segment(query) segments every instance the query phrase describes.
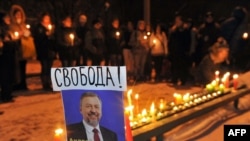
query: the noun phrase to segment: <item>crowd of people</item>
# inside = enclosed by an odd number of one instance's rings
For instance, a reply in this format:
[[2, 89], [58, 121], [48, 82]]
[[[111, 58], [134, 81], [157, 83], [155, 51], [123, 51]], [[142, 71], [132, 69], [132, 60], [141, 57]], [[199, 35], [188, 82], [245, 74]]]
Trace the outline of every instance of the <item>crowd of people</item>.
[[112, 22], [108, 25], [103, 22], [103, 19], [97, 18], [90, 22], [84, 12], [74, 15], [75, 19], [72, 19], [72, 15], [65, 15], [58, 26], [54, 24], [50, 13], [45, 12], [40, 14], [38, 22], [33, 25], [27, 25], [23, 8], [17, 5], [13, 5], [9, 12], [1, 12], [0, 37], [0, 58], [1, 98], [5, 103], [13, 100], [11, 94], [12, 90], [27, 90], [26, 75], [26, 68], [27, 60], [36, 58], [41, 63], [41, 78], [43, 89], [47, 90], [51, 90], [50, 70], [55, 59], [59, 59], [63, 67], [99, 65], [116, 66], [126, 66], [127, 72], [128, 83], [145, 82], [145, 81], [156, 82], [169, 81], [174, 85], [184, 85], [190, 79], [200, 84], [204, 84], [211, 81], [213, 72], [220, 69], [222, 71], [228, 68], [244, 71], [243, 65], [236, 65], [242, 62], [241, 58], [246, 40], [242, 39], [242, 35], [246, 30], [248, 13], [244, 7], [236, 7], [233, 11], [232, 16], [220, 22], [216, 22], [212, 12], [207, 12], [204, 17], [204, 23], [198, 26], [194, 26], [192, 19], [182, 17], [181, 15], [176, 15], [172, 25], [168, 28], [162, 23], [151, 24], [139, 19], [136, 25], [130, 21], [122, 24], [119, 18], [113, 18]]

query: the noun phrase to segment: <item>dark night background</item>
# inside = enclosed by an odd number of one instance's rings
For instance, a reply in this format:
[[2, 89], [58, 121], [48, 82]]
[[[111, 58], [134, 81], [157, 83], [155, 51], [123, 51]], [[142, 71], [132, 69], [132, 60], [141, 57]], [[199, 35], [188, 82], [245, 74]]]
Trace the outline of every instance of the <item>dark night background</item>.
[[[43, 11], [47, 11], [51, 12], [56, 22], [60, 21], [60, 19], [63, 15], [68, 13], [73, 15], [77, 15], [80, 11], [85, 12], [88, 16], [90, 21], [97, 17], [97, 16], [104, 17], [106, 16], [105, 20], [109, 20], [113, 17], [119, 17], [123, 21], [131, 20], [135, 22], [139, 19], [143, 19], [143, 0], [108, 0], [111, 6], [108, 10], [104, 10], [104, 4], [106, 0], [0, 0], [0, 9], [5, 11], [9, 9], [12, 4], [20, 4], [24, 9], [30, 22], [35, 21], [38, 14]], [[249, 12], [250, 2], [249, 0], [151, 0], [151, 24], [160, 21], [168, 24], [168, 23], [172, 22], [174, 16], [176, 12], [178, 12], [185, 17], [191, 17], [197, 25], [203, 20], [203, 16], [206, 11], [210, 11], [214, 12], [216, 20], [220, 20], [229, 17], [234, 7], [239, 5], [246, 7]]]

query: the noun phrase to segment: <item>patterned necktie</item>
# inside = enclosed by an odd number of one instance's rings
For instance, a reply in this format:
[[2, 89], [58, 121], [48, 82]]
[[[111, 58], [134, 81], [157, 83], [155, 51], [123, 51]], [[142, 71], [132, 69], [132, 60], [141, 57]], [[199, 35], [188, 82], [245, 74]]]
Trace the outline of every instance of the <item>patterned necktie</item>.
[[93, 130], [94, 134], [94, 141], [100, 141], [99, 134], [98, 136], [98, 131], [95, 127]]

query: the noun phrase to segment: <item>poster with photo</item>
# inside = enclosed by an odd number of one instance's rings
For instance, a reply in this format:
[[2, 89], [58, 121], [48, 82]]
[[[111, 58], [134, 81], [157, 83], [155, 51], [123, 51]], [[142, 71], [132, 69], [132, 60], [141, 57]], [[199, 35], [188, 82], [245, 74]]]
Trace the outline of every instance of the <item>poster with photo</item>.
[[125, 141], [124, 116], [123, 91], [127, 90], [126, 89], [126, 67], [96, 66], [83, 66], [81, 67], [56, 68], [52, 68], [51, 72], [51, 76], [53, 85], [53, 89], [57, 91], [61, 91], [64, 109], [67, 137], [67, 141]]

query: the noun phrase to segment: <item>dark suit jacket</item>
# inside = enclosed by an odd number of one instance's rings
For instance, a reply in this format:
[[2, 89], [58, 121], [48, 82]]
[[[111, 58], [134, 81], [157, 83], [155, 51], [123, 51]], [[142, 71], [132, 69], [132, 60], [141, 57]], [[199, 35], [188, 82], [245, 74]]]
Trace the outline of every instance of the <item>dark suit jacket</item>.
[[[85, 128], [82, 122], [81, 122], [79, 123], [78, 123], [67, 125], [67, 140], [70, 141], [72, 140], [83, 141], [87, 140], [87, 137]], [[100, 126], [101, 133], [104, 141], [118, 141], [116, 133], [115, 133], [112, 131], [104, 127]]]

